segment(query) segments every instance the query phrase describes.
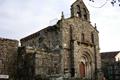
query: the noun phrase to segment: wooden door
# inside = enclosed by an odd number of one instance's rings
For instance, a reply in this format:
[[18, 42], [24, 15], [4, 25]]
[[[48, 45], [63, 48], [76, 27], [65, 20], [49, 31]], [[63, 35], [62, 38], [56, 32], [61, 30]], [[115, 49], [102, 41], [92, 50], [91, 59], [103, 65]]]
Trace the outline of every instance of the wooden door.
[[82, 61], [79, 66], [80, 72], [80, 77], [85, 77], [85, 65]]

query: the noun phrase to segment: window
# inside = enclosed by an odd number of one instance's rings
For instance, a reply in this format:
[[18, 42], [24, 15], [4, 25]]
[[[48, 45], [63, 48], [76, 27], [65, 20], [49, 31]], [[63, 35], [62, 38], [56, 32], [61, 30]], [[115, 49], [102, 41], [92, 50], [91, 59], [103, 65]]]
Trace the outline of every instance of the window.
[[82, 33], [81, 36], [81, 40], [83, 43], [84, 39], [84, 33]]
[[80, 7], [81, 6], [77, 5], [77, 16], [80, 17], [81, 17], [81, 12]]
[[87, 16], [88, 15], [84, 14], [84, 19], [87, 20]]
[[87, 20], [87, 12], [85, 8], [83, 8], [84, 14], [84, 19]]
[[93, 44], [94, 42], [94, 35], [95, 34], [91, 33], [91, 40]]

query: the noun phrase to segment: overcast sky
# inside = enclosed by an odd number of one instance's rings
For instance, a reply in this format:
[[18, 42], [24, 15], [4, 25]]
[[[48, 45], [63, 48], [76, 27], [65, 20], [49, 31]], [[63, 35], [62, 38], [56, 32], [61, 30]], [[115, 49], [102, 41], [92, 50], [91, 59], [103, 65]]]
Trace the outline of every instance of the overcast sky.
[[[42, 29], [46, 27], [55, 23], [61, 17], [61, 13], [63, 10], [65, 15], [67, 18], [70, 14], [70, 5], [76, 0], [0, 0], [0, 37], [15, 39], [19, 40], [20, 39], [26, 36]], [[101, 7], [105, 2], [107, 0], [95, 0], [97, 1], [93, 3], [88, 0], [84, 0], [90, 12], [91, 18], [91, 22], [92, 24], [96, 23], [99, 31], [100, 45], [101, 52], [110, 51], [115, 51], [120, 50], [120, 46], [119, 48], [120, 42], [120, 35], [119, 37], [120, 31], [120, 7], [117, 6], [119, 5], [115, 5], [114, 8], [109, 2], [104, 6], [102, 8], [98, 8], [96, 7]]]

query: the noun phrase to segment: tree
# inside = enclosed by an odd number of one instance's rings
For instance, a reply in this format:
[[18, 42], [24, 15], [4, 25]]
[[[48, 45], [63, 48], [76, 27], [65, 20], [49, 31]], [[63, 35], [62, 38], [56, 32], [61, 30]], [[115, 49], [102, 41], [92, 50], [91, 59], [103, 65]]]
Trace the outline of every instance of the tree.
[[[102, 5], [99, 7], [103, 7], [108, 1], [111, 2], [111, 3], [113, 6], [117, 4], [118, 5], [120, 6], [120, 0], [106, 0], [106, 2]], [[97, 0], [90, 0], [88, 1], [94, 2]]]

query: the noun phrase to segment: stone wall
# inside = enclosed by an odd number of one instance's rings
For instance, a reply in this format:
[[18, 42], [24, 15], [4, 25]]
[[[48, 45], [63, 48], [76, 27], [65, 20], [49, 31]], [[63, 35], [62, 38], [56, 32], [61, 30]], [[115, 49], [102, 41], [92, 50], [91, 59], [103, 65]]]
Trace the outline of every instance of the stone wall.
[[15, 52], [17, 52], [18, 42], [17, 40], [6, 39], [4, 38], [0, 38], [0, 75], [9, 75], [10, 78], [14, 76], [15, 72], [16, 58], [17, 53]]
[[18, 49], [17, 64], [18, 62], [17, 69], [17, 73], [16, 80], [26, 79], [30, 80], [34, 80], [36, 78], [50, 77], [53, 76], [60, 76], [60, 71], [61, 67], [60, 62], [61, 64], [61, 55], [59, 54], [53, 53], [55, 54], [51, 53], [47, 53], [46, 51], [39, 48], [27, 47], [19, 47]]
[[59, 34], [59, 29], [57, 25], [53, 25], [55, 26], [50, 26], [33, 34], [30, 35], [20, 40], [21, 41], [21, 45], [24, 46], [28, 46], [32, 47], [41, 48], [47, 51], [51, 50], [55, 50], [53, 49], [60, 47], [58, 46], [60, 41], [59, 37], [60, 39]]
[[36, 53], [35, 58], [36, 56], [35, 60], [36, 66], [35, 71], [36, 69], [35, 74], [38, 75], [46, 75], [50, 76], [55, 75], [59, 75], [60, 74], [61, 64], [60, 66], [61, 60], [61, 55], [60, 54], [56, 54], [55, 52], [55, 54], [49, 53], [49, 54], [45, 52], [40, 51], [42, 52], [38, 53]]

